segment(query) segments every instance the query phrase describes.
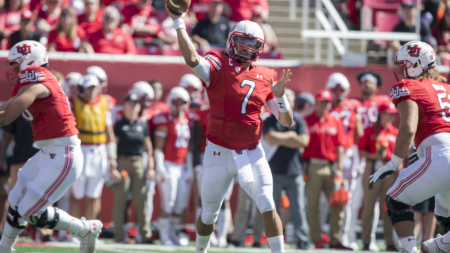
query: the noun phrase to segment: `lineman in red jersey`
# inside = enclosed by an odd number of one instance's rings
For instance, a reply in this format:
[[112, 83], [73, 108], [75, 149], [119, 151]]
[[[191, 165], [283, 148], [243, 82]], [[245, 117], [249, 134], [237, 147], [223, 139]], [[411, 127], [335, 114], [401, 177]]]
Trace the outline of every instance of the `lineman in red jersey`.
[[176, 87], [171, 90], [167, 100], [172, 112], [161, 114], [153, 118], [153, 123], [155, 127], [155, 148], [154, 152], [158, 185], [161, 198], [161, 211], [159, 215], [160, 233], [161, 243], [164, 245], [181, 245], [176, 234], [176, 228], [180, 221], [180, 216], [186, 208], [189, 199], [193, 178], [192, 168], [185, 167], [185, 161], [188, 149], [190, 134], [188, 119], [184, 112], [189, 108], [189, 93], [182, 87]]
[[396, 64], [400, 67], [395, 70], [396, 78], [399, 73], [403, 79], [393, 86], [390, 95], [400, 114], [400, 124], [394, 150], [390, 161], [371, 176], [369, 182], [375, 182], [396, 171], [402, 163], [414, 141], [419, 159], [408, 167], [399, 172], [399, 176], [394, 184], [387, 192], [386, 202], [390, 218], [399, 237], [402, 248], [399, 252], [418, 252], [414, 235], [414, 216], [412, 206], [434, 196], [436, 201], [435, 210], [436, 219], [444, 228], [447, 233], [443, 236], [439, 235], [434, 239], [430, 239], [422, 244], [422, 252], [433, 253], [450, 252], [450, 246], [450, 183], [450, 173], [448, 164], [450, 159], [450, 104], [448, 96], [450, 89], [449, 85], [445, 83], [445, 78], [441, 77], [436, 69], [435, 54], [432, 47], [425, 43], [417, 41], [411, 41], [404, 45], [396, 56]]
[[227, 51], [219, 52], [211, 51], [203, 58], [196, 53], [195, 48], [189, 38], [184, 21], [185, 12], [180, 16], [173, 14], [168, 10], [166, 4], [166, 10], [174, 21], [180, 49], [187, 64], [204, 82], [210, 103], [210, 109], [207, 132], [208, 143], [205, 152], [204, 163], [201, 186], [202, 212], [197, 222], [196, 253], [205, 253], [225, 194], [233, 177], [237, 177], [240, 184], [253, 199], [257, 205], [264, 218], [266, 235], [272, 252], [284, 252], [282, 225], [274, 206], [272, 178], [270, 169], [259, 141], [262, 131], [262, 121], [260, 117], [261, 107], [266, 103], [282, 125], [291, 126], [293, 122], [292, 111], [285, 95], [285, 90], [291, 75], [289, 70], [283, 72], [279, 81], [275, 82], [277, 76], [274, 70], [251, 64], [258, 58], [264, 47], [264, 35], [259, 25], [250, 21], [240, 21], [229, 32]]
[[[349, 240], [348, 234], [352, 226], [352, 220], [357, 221], [357, 215], [352, 215], [352, 205], [351, 200], [356, 187], [356, 180], [358, 172], [357, 168], [359, 164], [359, 157], [358, 148], [355, 144], [355, 139], [359, 140], [364, 133], [361, 116], [356, 112], [357, 108], [354, 103], [347, 98], [350, 91], [350, 84], [347, 78], [342, 73], [333, 73], [329, 78], [325, 88], [330, 90], [333, 96], [332, 107], [330, 113], [343, 124], [343, 130], [344, 134], [343, 143], [344, 150], [343, 157], [343, 177], [349, 181], [350, 199], [345, 208], [345, 216], [343, 228], [343, 233], [341, 239], [342, 244], [348, 247], [355, 248]], [[357, 213], [356, 209], [353, 213]]]
[[8, 199], [10, 203], [9, 212], [0, 243], [0, 252], [11, 252], [15, 240], [26, 227], [28, 222], [38, 227], [45, 227], [57, 230], [65, 230], [74, 234], [80, 241], [80, 252], [94, 252], [96, 239], [100, 232], [103, 225], [99, 220], [88, 220], [75, 218], [63, 211], [50, 206], [55, 202], [70, 188], [82, 171], [83, 159], [75, 119], [70, 110], [67, 98], [63, 92], [55, 77], [47, 70], [48, 60], [45, 46], [35, 41], [23, 41], [13, 46], [9, 53], [7, 63], [14, 67], [6, 73], [8, 78], [14, 85], [12, 92], [13, 97], [0, 107], [0, 125], [7, 125], [21, 115], [31, 124], [35, 143], [41, 150], [30, 159], [18, 173], [18, 181], [10, 193]]

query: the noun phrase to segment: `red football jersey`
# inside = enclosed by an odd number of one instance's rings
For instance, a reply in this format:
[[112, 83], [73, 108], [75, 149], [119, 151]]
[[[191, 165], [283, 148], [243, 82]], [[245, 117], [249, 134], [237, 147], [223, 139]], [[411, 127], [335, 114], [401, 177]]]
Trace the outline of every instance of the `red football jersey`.
[[87, 20], [87, 17], [83, 14], [79, 16], [78, 17], [78, 22], [80, 27], [83, 28], [88, 36], [92, 34], [102, 28], [103, 18], [104, 14], [104, 10], [100, 9], [99, 9], [96, 14], [95, 19], [92, 21]]
[[48, 44], [50, 45], [54, 43], [56, 46], [56, 51], [61, 52], [78, 52], [81, 45], [81, 42], [86, 38], [86, 34], [84, 30], [80, 27], [76, 25], [77, 36], [71, 41], [68, 40], [67, 36], [58, 36], [57, 30], [53, 30], [49, 33], [48, 38]]
[[184, 164], [188, 148], [190, 136], [190, 131], [188, 119], [185, 114], [181, 114], [179, 118], [173, 117], [171, 112], [158, 115], [153, 118], [153, 124], [155, 127], [162, 126], [167, 126], [168, 130], [167, 135], [165, 142], [164, 150], [165, 160], [173, 162], [179, 164]]
[[260, 117], [261, 109], [265, 102], [274, 98], [270, 88], [270, 77], [277, 81], [277, 75], [276, 71], [268, 68], [255, 65], [248, 71], [239, 63], [228, 56], [216, 51], [209, 51], [205, 57], [209, 62], [211, 70], [209, 86], [204, 84], [207, 92], [210, 103], [210, 112], [208, 122], [207, 135], [207, 139], [216, 144], [232, 150], [242, 150], [252, 148], [258, 144], [262, 133], [262, 121]]
[[76, 121], [71, 111], [67, 97], [63, 92], [55, 76], [45, 68], [34, 66], [28, 68], [21, 73], [19, 79], [19, 85], [15, 86], [12, 91], [12, 96], [16, 96], [20, 88], [27, 85], [35, 83], [40, 83], [45, 86], [50, 90], [50, 95], [44, 98], [38, 99], [35, 100], [22, 115], [31, 125], [35, 141], [45, 140], [75, 135], [79, 133], [76, 127]]
[[442, 83], [432, 80], [419, 81], [411, 79], [403, 80], [395, 84], [392, 89], [390, 95], [393, 102], [396, 105], [401, 102], [409, 99], [414, 101], [418, 104], [419, 112], [417, 131], [414, 139], [416, 147], [426, 138], [437, 133], [450, 132], [450, 87], [447, 83]]
[[205, 18], [206, 17], [209, 10], [209, 4], [211, 0], [192, 0], [191, 3], [190, 7], [189, 9], [194, 12], [197, 20], [197, 22]]
[[314, 112], [310, 115], [304, 118], [308, 126], [310, 140], [309, 144], [305, 149], [302, 157], [304, 160], [312, 158], [327, 160], [333, 162], [337, 159], [336, 146], [343, 145], [343, 141], [344, 135], [343, 130], [342, 123], [330, 114], [328, 113], [325, 118], [325, 121], [321, 121], [321, 120]]
[[157, 115], [170, 112], [170, 107], [169, 109], [168, 105], [161, 101], [159, 101], [156, 105], [150, 108], [147, 108], [147, 110], [146, 114], [150, 116], [149, 117], [147, 121], [149, 132], [152, 133], [155, 127], [153, 124], [153, 122], [152, 118]]
[[392, 156], [395, 147], [396, 137], [399, 130], [390, 123], [386, 129], [381, 128], [378, 136], [376, 136], [376, 131], [375, 127], [370, 127], [366, 129], [363, 136], [359, 142], [359, 150], [365, 150], [371, 153], [377, 153], [377, 143], [381, 148], [381, 146], [385, 148], [386, 152], [386, 160], [390, 160]]
[[377, 120], [378, 116], [379, 109], [381, 105], [385, 105], [390, 106], [388, 105], [392, 102], [391, 101], [389, 97], [384, 95], [376, 95], [370, 100], [364, 101], [360, 100], [360, 105], [357, 110], [360, 114], [362, 118], [363, 124], [363, 128], [365, 129], [368, 127], [374, 126]]
[[20, 23], [22, 11], [20, 11], [12, 12], [5, 9], [0, 9], [0, 28], [8, 30], [11, 33], [16, 31], [20, 29]]
[[129, 33], [125, 32], [120, 28], [116, 28], [112, 34], [104, 34], [101, 29], [89, 36], [89, 41], [93, 48], [96, 53], [111, 54], [124, 54], [128, 53], [136, 55], [136, 48], [133, 40]]
[[355, 143], [356, 118], [357, 113], [356, 110], [357, 108], [347, 99], [345, 99], [343, 105], [336, 107], [332, 107], [330, 114], [342, 122], [344, 135], [343, 142], [344, 149], [352, 148]]
[[[146, 6], [144, 9], [140, 10], [137, 8], [135, 4], [131, 4], [124, 7], [121, 13], [122, 23], [126, 24], [132, 28], [141, 28], [145, 25], [150, 25], [155, 31], [155, 36], [159, 30], [159, 25], [157, 21], [156, 17], [152, 17], [152, 11], [153, 7], [150, 5]], [[153, 36], [142, 36], [134, 33], [132, 37], [137, 38], [145, 38], [147, 42], [150, 42]]]

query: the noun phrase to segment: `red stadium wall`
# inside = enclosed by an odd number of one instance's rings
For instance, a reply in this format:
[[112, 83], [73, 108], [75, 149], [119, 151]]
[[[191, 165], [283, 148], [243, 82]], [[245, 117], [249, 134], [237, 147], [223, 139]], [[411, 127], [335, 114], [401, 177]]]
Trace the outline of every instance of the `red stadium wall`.
[[[175, 63], [147, 62], [135, 62], [131, 61], [127, 62], [110, 60], [84, 60], [86, 59], [74, 60], [53, 59], [50, 54], [50, 65], [49, 69], [61, 72], [65, 75], [70, 72], [79, 72], [84, 73], [85, 69], [90, 66], [95, 65], [102, 67], [108, 75], [108, 93], [116, 98], [119, 104], [131, 85], [137, 81], [153, 79], [157, 79], [161, 80], [164, 86], [164, 91], [166, 95], [169, 89], [177, 85], [182, 75], [193, 72], [177, 57], [170, 58]], [[352, 91], [350, 95], [355, 97], [359, 95], [358, 83], [356, 79], [357, 74], [367, 68], [351, 68], [304, 65], [299, 66], [300, 65], [289, 67], [293, 73], [289, 87], [297, 92], [309, 91], [313, 93], [324, 87], [329, 75], [335, 72], [340, 72], [347, 76], [351, 84]], [[390, 89], [395, 82], [395, 78], [391, 68], [379, 66], [369, 66], [371, 70], [377, 71], [384, 77], [384, 84], [380, 89], [379, 94], [389, 95]], [[102, 199], [102, 208], [100, 219], [107, 222], [112, 220], [113, 195], [110, 189], [105, 187]], [[5, 75], [0, 74], [0, 101], [4, 101], [10, 98], [10, 92], [11, 86], [6, 79]], [[153, 218], [156, 218], [159, 210], [159, 197], [156, 193]], [[289, 62], [277, 61], [270, 62], [266, 61], [264, 65], [280, 66], [280, 64], [289, 65]], [[192, 222], [195, 212], [195, 207], [191, 204], [189, 221]], [[237, 195], [235, 190], [231, 200], [233, 210], [235, 207], [236, 199]], [[0, 62], [6, 62], [6, 56], [4, 52], [0, 52]], [[3, 65], [0, 72], [4, 72], [10, 66]], [[283, 68], [277, 66], [275, 69], [280, 73]], [[190, 202], [193, 203], [192, 197]]]

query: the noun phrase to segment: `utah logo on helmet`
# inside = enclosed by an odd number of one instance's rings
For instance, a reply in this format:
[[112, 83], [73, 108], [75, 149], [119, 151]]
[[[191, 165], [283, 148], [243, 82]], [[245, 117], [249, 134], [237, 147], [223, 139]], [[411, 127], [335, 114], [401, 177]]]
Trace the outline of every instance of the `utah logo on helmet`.
[[[395, 64], [399, 67], [394, 71], [397, 81], [404, 79], [410, 78], [414, 78], [419, 76], [426, 70], [432, 67], [436, 66], [435, 53], [432, 47], [426, 43], [419, 41], [410, 41], [403, 46], [397, 54]], [[397, 77], [401, 74], [401, 78]]]
[[9, 52], [7, 60], [7, 64], [15, 67], [7, 71], [6, 73], [8, 81], [14, 85], [18, 84], [19, 77], [25, 69], [34, 66], [41, 66], [48, 65], [48, 58], [46, 48], [45, 46], [38, 42], [29, 40], [25, 40], [14, 45]]

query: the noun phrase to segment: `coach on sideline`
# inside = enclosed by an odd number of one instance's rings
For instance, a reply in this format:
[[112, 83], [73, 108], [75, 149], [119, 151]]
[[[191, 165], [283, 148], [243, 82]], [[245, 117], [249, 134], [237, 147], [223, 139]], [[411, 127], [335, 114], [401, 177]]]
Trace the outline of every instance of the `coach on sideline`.
[[[285, 127], [278, 123], [276, 118], [273, 114], [263, 121], [265, 129], [264, 138], [268, 145], [263, 145], [273, 176], [273, 192], [275, 204], [280, 213], [280, 203], [282, 190], [286, 190], [285, 191], [290, 203], [291, 222], [293, 223], [295, 235], [298, 249], [307, 249], [309, 238], [309, 233], [306, 219], [305, 204], [305, 186], [300, 158], [300, 148], [305, 147], [309, 144], [309, 137], [306, 130], [306, 124], [302, 116], [294, 115], [294, 124], [289, 127]], [[287, 98], [292, 108], [294, 108], [295, 93], [291, 89], [286, 89]]]

